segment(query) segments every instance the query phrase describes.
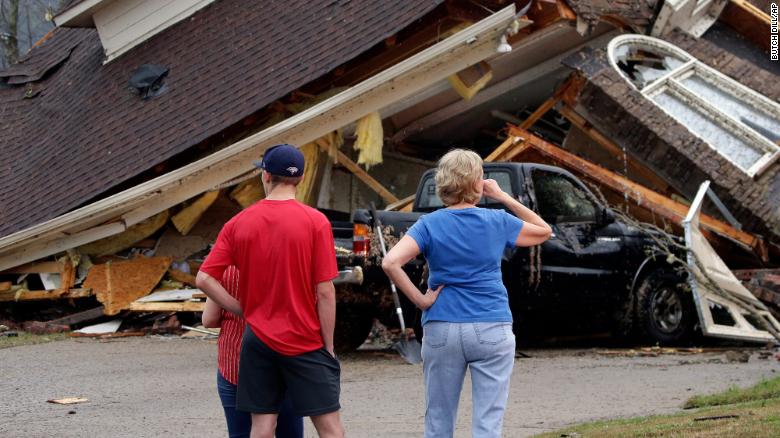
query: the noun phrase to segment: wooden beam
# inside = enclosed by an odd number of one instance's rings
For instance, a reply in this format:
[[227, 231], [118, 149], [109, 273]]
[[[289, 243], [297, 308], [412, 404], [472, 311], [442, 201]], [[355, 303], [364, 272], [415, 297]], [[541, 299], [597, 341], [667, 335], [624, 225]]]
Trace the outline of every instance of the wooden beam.
[[14, 290], [5, 292], [0, 292], [0, 302], [25, 301], [51, 300], [62, 299], [82, 298], [92, 296], [93, 294], [91, 290], [87, 288], [82, 288], [80, 289], [75, 289], [63, 290], [61, 289], [49, 291], [25, 291], [19, 292]]
[[104, 314], [104, 306], [100, 306], [95, 308], [88, 310], [72, 314], [59, 318], [52, 320], [46, 321], [46, 323], [51, 324], [73, 325], [92, 320], [102, 317]]
[[185, 301], [181, 302], [133, 302], [126, 306], [123, 310], [126, 310], [140, 312], [202, 312], [205, 307], [205, 302], [199, 301]]
[[[535, 150], [552, 159], [559, 164], [576, 171], [597, 183], [623, 194], [635, 202], [650, 210], [654, 213], [680, 226], [687, 213], [689, 207], [606, 169], [592, 163], [543, 140], [529, 132], [516, 127], [510, 127], [509, 135], [523, 138]], [[719, 235], [738, 242], [752, 249], [763, 258], [767, 257], [765, 244], [761, 238], [746, 232], [738, 230], [728, 224], [706, 215], [701, 215], [700, 223], [706, 228]]]
[[771, 50], [771, 19], [769, 15], [746, 0], [731, 0], [720, 15], [719, 20], [725, 23], [752, 42], [760, 47], [765, 51]]
[[196, 200], [184, 208], [172, 217], [171, 221], [179, 232], [183, 235], [187, 235], [190, 231], [197, 223], [208, 208], [212, 205], [219, 195], [219, 190], [215, 190], [204, 193]]
[[[563, 116], [605, 150], [612, 155], [619, 159], [628, 152], [613, 142], [594, 127], [583, 117], [566, 104], [560, 106], [559, 113]], [[625, 156], [626, 162], [630, 170], [643, 177], [664, 194], [671, 194], [673, 191], [668, 183], [662, 178], [657, 175], [654, 171], [639, 163], [633, 157]]]
[[[371, 176], [362, 168], [345, 154], [339, 150], [337, 150], [336, 161], [347, 169], [384, 199], [389, 204], [391, 204], [400, 201], [393, 193], [388, 190], [378, 181]], [[324, 151], [328, 151], [330, 146], [326, 141], [320, 138], [316, 140], [317, 145]]]
[[40, 262], [30, 263], [14, 267], [0, 272], [0, 274], [5, 274], [12, 273], [16, 274], [33, 273], [60, 273], [63, 268], [63, 262], [57, 261], [49, 261], [45, 262]]
[[386, 211], [392, 211], [401, 209], [406, 206], [410, 204], [414, 201], [416, 194], [411, 195], [406, 197], [388, 205], [385, 208]]

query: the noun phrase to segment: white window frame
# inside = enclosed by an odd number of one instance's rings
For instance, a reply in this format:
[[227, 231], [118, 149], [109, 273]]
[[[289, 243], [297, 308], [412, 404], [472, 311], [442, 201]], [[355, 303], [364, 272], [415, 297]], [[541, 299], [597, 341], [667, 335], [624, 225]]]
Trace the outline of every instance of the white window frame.
[[[686, 52], [671, 44], [655, 38], [642, 35], [622, 35], [612, 39], [608, 46], [608, 57], [610, 63], [633, 88], [641, 93], [651, 102], [677, 121], [728, 161], [751, 177], [757, 177], [780, 157], [780, 147], [747, 125], [725, 113], [682, 85], [681, 81], [694, 74], [713, 84], [722, 90], [780, 120], [780, 105], [701, 62]], [[685, 121], [673, 115], [652, 99], [660, 93], [669, 93], [704, 114], [748, 143], [759, 152], [764, 152], [760, 159], [748, 168], [739, 165], [689, 128]], [[656, 49], [662, 53], [668, 53], [683, 60], [683, 64], [661, 77], [654, 80], [640, 90], [626, 74], [617, 66], [616, 55], [618, 48], [629, 45], [637, 45], [651, 50]]]

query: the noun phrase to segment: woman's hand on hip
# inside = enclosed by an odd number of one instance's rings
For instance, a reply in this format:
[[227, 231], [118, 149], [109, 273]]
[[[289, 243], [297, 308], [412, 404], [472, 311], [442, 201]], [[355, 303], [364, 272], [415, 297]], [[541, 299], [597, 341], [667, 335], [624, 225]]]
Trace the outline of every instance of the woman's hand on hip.
[[440, 285], [439, 287], [434, 290], [429, 288], [428, 288], [427, 292], [423, 295], [419, 303], [418, 302], [418, 307], [423, 310], [426, 310], [432, 306], [438, 297], [441, 290], [443, 289], [444, 285]]

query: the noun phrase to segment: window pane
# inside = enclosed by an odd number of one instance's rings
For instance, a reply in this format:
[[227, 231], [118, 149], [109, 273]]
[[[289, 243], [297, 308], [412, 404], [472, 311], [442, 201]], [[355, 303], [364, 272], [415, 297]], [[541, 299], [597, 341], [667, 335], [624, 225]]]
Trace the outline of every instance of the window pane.
[[764, 152], [756, 149], [756, 147], [746, 142], [726, 128], [716, 123], [703, 111], [685, 102], [675, 95], [666, 90], [651, 98], [654, 102], [670, 114], [679, 120], [692, 132], [708, 143], [720, 153], [728, 158], [745, 170], [749, 169], [763, 156]]
[[680, 81], [684, 86], [732, 118], [750, 127], [773, 143], [780, 141], [780, 121], [764, 111], [757, 105], [751, 105], [730, 92], [719, 87], [714, 83], [694, 74]]
[[539, 212], [546, 221], [553, 223], [578, 222], [595, 222], [598, 209], [583, 190], [568, 178], [559, 174], [536, 170], [532, 175], [537, 202], [539, 206]]

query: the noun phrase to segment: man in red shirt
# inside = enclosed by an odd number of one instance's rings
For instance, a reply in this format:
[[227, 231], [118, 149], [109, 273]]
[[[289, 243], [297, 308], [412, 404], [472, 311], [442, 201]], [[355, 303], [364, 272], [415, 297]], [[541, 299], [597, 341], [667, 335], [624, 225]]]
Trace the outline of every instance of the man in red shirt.
[[[266, 198], [243, 210], [224, 225], [211, 252], [198, 272], [197, 285], [208, 297], [225, 309], [245, 318], [249, 329], [245, 330], [240, 358], [236, 403], [238, 410], [252, 412], [252, 437], [273, 437], [278, 412], [286, 392], [297, 415], [310, 416], [320, 437], [343, 437], [344, 433], [339, 416], [340, 365], [334, 354], [333, 335], [335, 324], [335, 289], [332, 281], [338, 274], [331, 225], [322, 213], [295, 200], [296, 187], [302, 178], [305, 158], [296, 147], [284, 144], [268, 148], [259, 164]], [[217, 281], [229, 265], [235, 265], [240, 273], [238, 301], [232, 297]]]

